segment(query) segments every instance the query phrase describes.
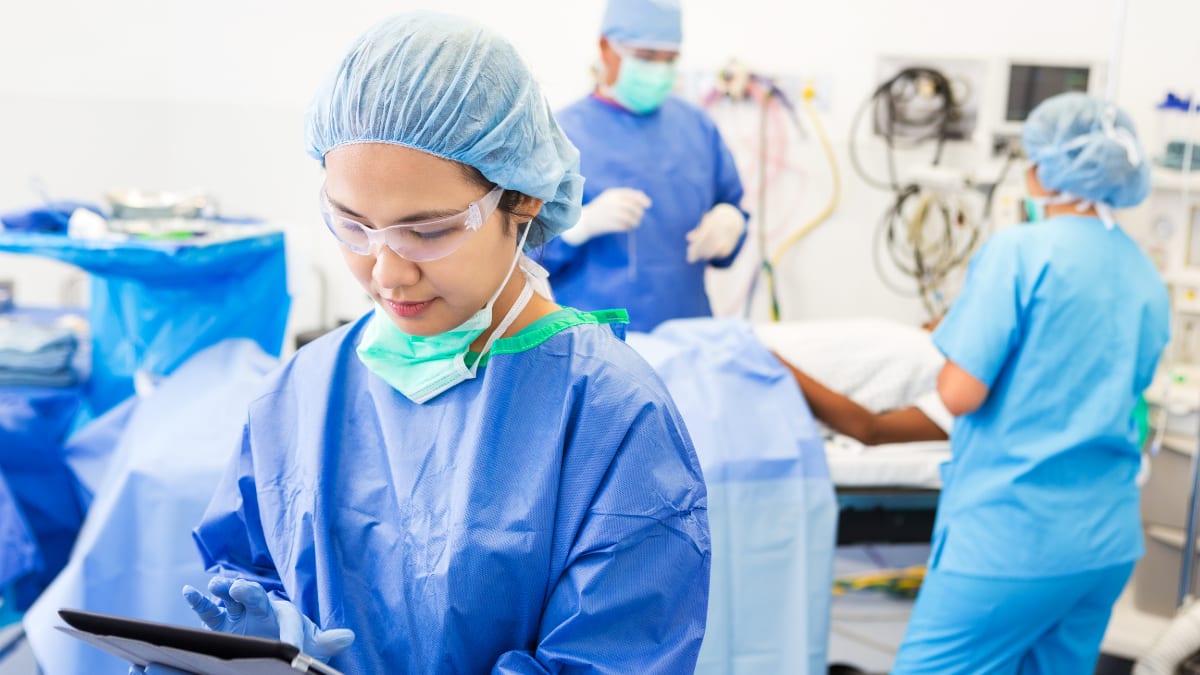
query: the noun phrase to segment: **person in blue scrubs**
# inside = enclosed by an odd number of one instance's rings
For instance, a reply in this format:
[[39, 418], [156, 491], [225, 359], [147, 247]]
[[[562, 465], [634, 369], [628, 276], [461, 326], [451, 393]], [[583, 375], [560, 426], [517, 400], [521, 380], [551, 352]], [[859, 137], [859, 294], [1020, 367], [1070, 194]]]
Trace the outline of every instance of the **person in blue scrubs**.
[[946, 465], [927, 576], [915, 606], [893, 673], [1092, 673], [1112, 607], [1143, 550], [1137, 477], [1140, 459], [1134, 411], [1141, 393], [1149, 384], [1169, 335], [1168, 295], [1159, 273], [1134, 240], [1116, 226], [1111, 209], [1135, 206], [1148, 196], [1150, 168], [1129, 118], [1110, 104], [1079, 93], [1051, 97], [1032, 112], [1023, 129], [1023, 144], [1033, 166], [1027, 174], [1029, 223], [998, 232], [974, 257], [962, 293], [933, 336], [948, 361], [937, 382], [940, 396], [957, 419], [951, 435], [953, 458]]
[[586, 309], [628, 308], [632, 330], [649, 331], [668, 319], [712, 316], [712, 310], [703, 284], [706, 267], [729, 267], [745, 240], [746, 214], [738, 208], [744, 192], [733, 158], [713, 121], [699, 108], [671, 95], [682, 36], [679, 0], [609, 0], [603, 22], [598, 80], [594, 93], [558, 112], [558, 122], [581, 153], [585, 206], [578, 224], [543, 249], [541, 257], [559, 300]]
[[206, 625], [217, 630], [282, 639], [348, 673], [689, 673], [695, 668], [706, 617], [710, 561], [706, 490], [692, 443], [662, 381], [618, 336], [624, 312], [584, 312], [552, 302], [543, 271], [524, 254], [573, 224], [581, 206], [578, 155], [555, 122], [541, 91], [511, 45], [476, 22], [422, 11], [389, 19], [362, 35], [318, 93], [306, 117], [307, 150], [325, 166], [322, 212], [350, 271], [375, 301], [373, 312], [301, 349], [249, 406], [241, 447], [194, 534], [205, 562], [217, 573], [206, 594], [188, 587], [184, 596]]

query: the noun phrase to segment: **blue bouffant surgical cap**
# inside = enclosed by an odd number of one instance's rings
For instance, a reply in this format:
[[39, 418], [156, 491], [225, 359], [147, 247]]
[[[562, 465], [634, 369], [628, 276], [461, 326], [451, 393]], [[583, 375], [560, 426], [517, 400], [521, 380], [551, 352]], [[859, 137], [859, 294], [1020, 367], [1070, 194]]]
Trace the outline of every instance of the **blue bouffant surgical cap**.
[[634, 47], [678, 51], [682, 42], [682, 28], [680, 0], [609, 0], [602, 23], [601, 34], [613, 42]]
[[408, 147], [473, 167], [498, 186], [542, 200], [544, 205], [534, 222], [544, 227], [532, 229], [526, 248], [535, 248], [575, 224], [580, 213], [583, 179], [579, 172], [579, 153], [559, 127], [542, 92], [513, 46], [481, 25], [467, 19], [431, 12], [406, 13], [379, 23], [355, 41], [332, 76], [321, 86], [308, 111], [305, 131], [308, 154], [322, 161], [327, 153], [340, 146], [359, 143], [384, 143]]
[[1069, 194], [1090, 202], [1115, 208], [1131, 207], [1141, 203], [1150, 193], [1151, 170], [1130, 118], [1110, 103], [1081, 93], [1066, 93], [1047, 99], [1030, 114], [1023, 128], [1023, 142], [1027, 156], [1037, 167], [1037, 178], [1048, 189]]

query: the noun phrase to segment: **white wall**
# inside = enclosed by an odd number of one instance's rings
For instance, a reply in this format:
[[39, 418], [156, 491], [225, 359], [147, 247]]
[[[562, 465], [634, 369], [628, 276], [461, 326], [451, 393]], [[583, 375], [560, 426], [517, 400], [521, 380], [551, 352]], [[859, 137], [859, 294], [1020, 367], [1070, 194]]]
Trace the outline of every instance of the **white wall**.
[[[311, 261], [326, 268], [336, 287], [334, 314], [347, 314], [359, 299], [319, 223], [314, 206], [320, 171], [302, 152], [301, 123], [307, 99], [349, 41], [375, 19], [408, 7], [436, 7], [478, 17], [515, 41], [557, 107], [585, 92], [603, 0], [485, 2], [481, 0], [316, 2], [312, 0], [282, 1], [49, 0], [0, 5], [0, 196], [0, 211], [37, 203], [29, 177], [41, 177], [53, 197], [99, 200], [106, 189], [123, 186], [169, 189], [203, 186], [218, 196], [226, 212], [263, 215], [288, 226], [295, 276], [295, 326], [307, 329], [318, 322]], [[876, 80], [876, 57], [881, 54], [980, 58], [994, 64], [1004, 57], [1108, 60], [1114, 30], [1108, 3], [1091, 0], [1009, 0], [1004, 3], [954, 0], [850, 0], [840, 3], [690, 0], [686, 5], [685, 69], [710, 69], [736, 57], [762, 71], [815, 77], [828, 84], [829, 104], [824, 114], [841, 156], [845, 193], [839, 213], [790, 254], [782, 271], [784, 315], [792, 318], [871, 314], [914, 320], [922, 314], [914, 300], [899, 298], [881, 286], [870, 263], [870, 238], [888, 197], [859, 183], [844, 160], [851, 117]], [[1153, 105], [1167, 88], [1200, 90], [1200, 44], [1193, 38], [1200, 21], [1200, 3], [1193, 0], [1141, 0], [1129, 3], [1118, 102], [1136, 117], [1149, 145], [1156, 144]], [[18, 276], [18, 301], [55, 303], [64, 273], [60, 266], [0, 255], [0, 276]], [[795, 197], [799, 223], [824, 204], [828, 181], [814, 141], [797, 158], [807, 167], [804, 193]]]

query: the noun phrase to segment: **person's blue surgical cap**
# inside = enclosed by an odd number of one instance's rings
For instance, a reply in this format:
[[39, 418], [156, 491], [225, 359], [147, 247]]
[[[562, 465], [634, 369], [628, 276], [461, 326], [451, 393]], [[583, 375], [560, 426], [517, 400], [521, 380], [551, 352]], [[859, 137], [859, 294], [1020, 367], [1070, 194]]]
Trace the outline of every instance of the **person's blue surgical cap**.
[[609, 0], [602, 23], [601, 35], [616, 43], [634, 47], [678, 51], [682, 42], [682, 25], [680, 0]]
[[526, 245], [531, 250], [576, 224], [581, 208], [583, 178], [579, 172], [579, 154], [556, 122], [548, 102], [512, 44], [472, 20], [431, 12], [404, 13], [376, 25], [355, 41], [336, 70], [319, 89], [307, 112], [305, 136], [308, 154], [324, 162], [325, 154], [341, 146], [360, 143], [382, 143], [408, 147], [473, 167], [498, 186], [542, 200], [543, 205]]
[[1035, 164], [1039, 181], [1048, 189], [1069, 194], [1088, 201], [1116, 208], [1130, 207], [1141, 203], [1150, 193], [1151, 169], [1130, 118], [1111, 104], [1083, 93], [1066, 93], [1049, 98], [1033, 110], [1024, 124], [1022, 139], [1027, 156]]

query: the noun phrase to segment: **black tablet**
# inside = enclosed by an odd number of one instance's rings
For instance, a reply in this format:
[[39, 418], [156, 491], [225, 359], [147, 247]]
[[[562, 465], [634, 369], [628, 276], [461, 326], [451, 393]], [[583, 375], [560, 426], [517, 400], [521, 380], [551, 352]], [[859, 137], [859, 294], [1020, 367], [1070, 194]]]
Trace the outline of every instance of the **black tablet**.
[[[340, 675], [337, 671], [306, 656], [295, 646], [275, 640], [242, 636], [70, 609], [61, 609], [58, 614], [72, 628], [101, 640], [89, 639], [84, 641], [143, 666], [153, 658], [131, 658], [142, 650], [130, 650], [127, 641], [228, 661], [243, 660], [272, 660], [287, 663], [297, 670], [328, 675]], [[118, 638], [108, 642], [103, 638]]]

